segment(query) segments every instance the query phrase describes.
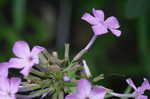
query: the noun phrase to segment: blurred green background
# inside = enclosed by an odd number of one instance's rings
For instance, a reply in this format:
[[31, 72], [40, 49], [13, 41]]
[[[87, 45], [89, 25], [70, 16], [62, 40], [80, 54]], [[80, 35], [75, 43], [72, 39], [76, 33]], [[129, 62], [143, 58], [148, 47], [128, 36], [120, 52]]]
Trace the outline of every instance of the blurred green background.
[[[71, 47], [71, 55], [73, 56], [85, 46], [88, 42], [93, 34], [90, 25], [85, 22], [81, 20], [81, 16], [86, 12], [91, 12], [93, 8], [100, 9], [104, 10], [106, 17], [111, 16], [116, 16], [120, 22], [122, 33], [121, 37], [119, 39], [110, 33], [106, 35], [99, 36], [90, 52], [82, 58], [87, 59], [87, 63], [88, 63], [92, 73], [95, 75], [102, 73], [104, 73], [106, 79], [104, 81], [106, 86], [111, 87], [117, 91], [122, 91], [122, 89], [126, 88], [125, 84], [125, 79], [129, 77], [134, 77], [134, 81], [138, 83], [142, 82], [144, 76], [145, 77], [150, 78], [150, 45], [149, 32], [150, 21], [149, 17], [150, 5], [150, 0], [0, 0], [0, 61], [6, 61], [13, 56], [11, 48], [12, 48], [14, 42], [18, 40], [24, 40], [28, 42], [31, 46], [36, 45], [42, 45], [50, 51], [57, 50], [62, 56], [65, 43], [70, 43]], [[115, 89], [118, 86], [122, 86]]]

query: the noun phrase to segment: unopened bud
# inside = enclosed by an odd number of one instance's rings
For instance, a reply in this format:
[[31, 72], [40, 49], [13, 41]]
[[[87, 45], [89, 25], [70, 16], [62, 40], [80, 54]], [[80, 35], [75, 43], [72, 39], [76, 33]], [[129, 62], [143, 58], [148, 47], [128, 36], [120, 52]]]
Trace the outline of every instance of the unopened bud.
[[70, 78], [68, 76], [64, 76], [63, 79], [65, 82], [69, 82], [70, 80]]
[[87, 77], [91, 77], [92, 76], [88, 66], [85, 60], [81, 61], [83, 62], [84, 71]]

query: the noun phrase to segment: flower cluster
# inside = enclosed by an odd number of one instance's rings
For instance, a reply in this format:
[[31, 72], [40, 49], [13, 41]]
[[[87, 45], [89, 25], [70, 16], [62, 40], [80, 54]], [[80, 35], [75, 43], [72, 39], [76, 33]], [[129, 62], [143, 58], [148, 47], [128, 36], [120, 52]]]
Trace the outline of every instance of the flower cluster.
[[20, 83], [21, 83], [21, 79], [17, 77], [13, 77], [9, 79], [8, 76], [8, 72], [9, 68], [13, 68], [22, 69], [21, 72], [24, 76], [28, 76], [29, 73], [31, 69], [34, 65], [39, 63], [39, 58], [38, 54], [42, 51], [44, 50], [44, 48], [39, 46], [35, 46], [30, 53], [30, 49], [29, 46], [26, 42], [22, 41], [18, 41], [14, 44], [13, 49], [13, 53], [15, 54], [16, 58], [12, 58], [7, 62], [0, 63], [0, 95], [1, 99], [16, 99], [15, 95], [18, 91]]
[[[135, 90], [131, 93], [127, 93], [123, 94], [114, 92], [112, 90], [100, 85], [94, 85], [93, 82], [98, 82], [104, 78], [102, 74], [98, 76], [93, 77], [87, 64], [86, 60], [80, 58], [86, 53], [87, 53], [95, 41], [97, 36], [108, 33], [110, 30], [115, 36], [119, 37], [121, 35], [121, 31], [118, 29], [120, 26], [118, 21], [116, 17], [112, 16], [104, 20], [104, 11], [100, 10], [93, 9], [93, 15], [86, 13], [81, 18], [92, 25], [92, 29], [94, 33], [94, 35], [85, 48], [83, 48], [70, 62], [69, 55], [69, 45], [65, 45], [65, 50], [64, 59], [60, 59], [57, 52], [48, 53], [46, 49], [40, 46], [34, 46], [32, 51], [26, 41], [16, 41], [12, 49], [13, 52], [16, 57], [10, 58], [11, 59], [7, 62], [0, 63], [0, 99], [14, 99], [22, 97], [18, 99], [31, 99], [35, 97], [42, 97], [39, 99], [45, 99], [48, 95], [49, 99], [102, 99], [107, 98], [107, 95], [112, 96], [123, 98], [147, 99], [149, 98], [143, 93], [147, 90], [150, 90], [150, 86], [149, 82], [145, 77], [141, 86], [137, 88], [130, 78], [125, 81]], [[9, 77], [9, 69], [21, 69], [20, 74], [22, 74], [24, 79], [21, 83], [21, 78], [17, 77]], [[21, 94], [22, 92], [30, 93], [28, 95]]]

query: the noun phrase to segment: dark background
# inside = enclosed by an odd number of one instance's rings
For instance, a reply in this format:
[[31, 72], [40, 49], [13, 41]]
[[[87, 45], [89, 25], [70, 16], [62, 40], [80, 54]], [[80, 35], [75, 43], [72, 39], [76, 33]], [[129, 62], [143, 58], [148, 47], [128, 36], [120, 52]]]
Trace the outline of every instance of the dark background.
[[106, 35], [99, 36], [94, 45], [92, 49], [83, 58], [87, 60], [87, 61], [94, 76], [103, 73], [104, 73], [105, 77], [103, 84], [110, 88], [114, 89], [116, 91], [122, 92], [127, 86], [125, 79], [131, 76], [138, 85], [143, 81], [143, 77], [150, 78], [150, 50], [149, 27], [150, 22], [149, 18], [150, 6], [150, 0], [0, 0], [0, 61], [6, 61], [13, 56], [12, 51], [12, 47], [15, 41], [20, 40], [24, 40], [28, 42], [31, 46], [38, 45], [44, 46], [46, 48], [51, 52], [53, 50], [57, 50], [60, 55], [60, 59], [63, 54], [64, 44], [69, 42], [71, 46], [71, 57], [72, 57], [85, 46], [93, 35], [90, 25], [85, 22], [81, 20], [81, 16], [86, 12], [91, 12], [92, 8], [101, 9], [105, 11], [105, 17], [112, 16], [112, 15], [117, 17], [119, 21], [121, 26], [122, 34], [120, 38], [116, 37], [110, 33]]

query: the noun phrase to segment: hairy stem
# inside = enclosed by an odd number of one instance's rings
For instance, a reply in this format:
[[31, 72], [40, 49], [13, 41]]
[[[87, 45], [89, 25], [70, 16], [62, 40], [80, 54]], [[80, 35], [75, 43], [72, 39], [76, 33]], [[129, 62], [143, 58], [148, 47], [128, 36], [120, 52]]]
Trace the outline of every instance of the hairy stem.
[[77, 61], [78, 60], [86, 53], [87, 53], [90, 48], [91, 48], [95, 41], [97, 37], [96, 35], [93, 35], [92, 39], [90, 40], [86, 47], [79, 52], [73, 59], [73, 61]]
[[123, 94], [111, 92], [110, 94], [112, 94], [114, 96], [119, 97], [132, 98], [135, 96], [132, 94]]

